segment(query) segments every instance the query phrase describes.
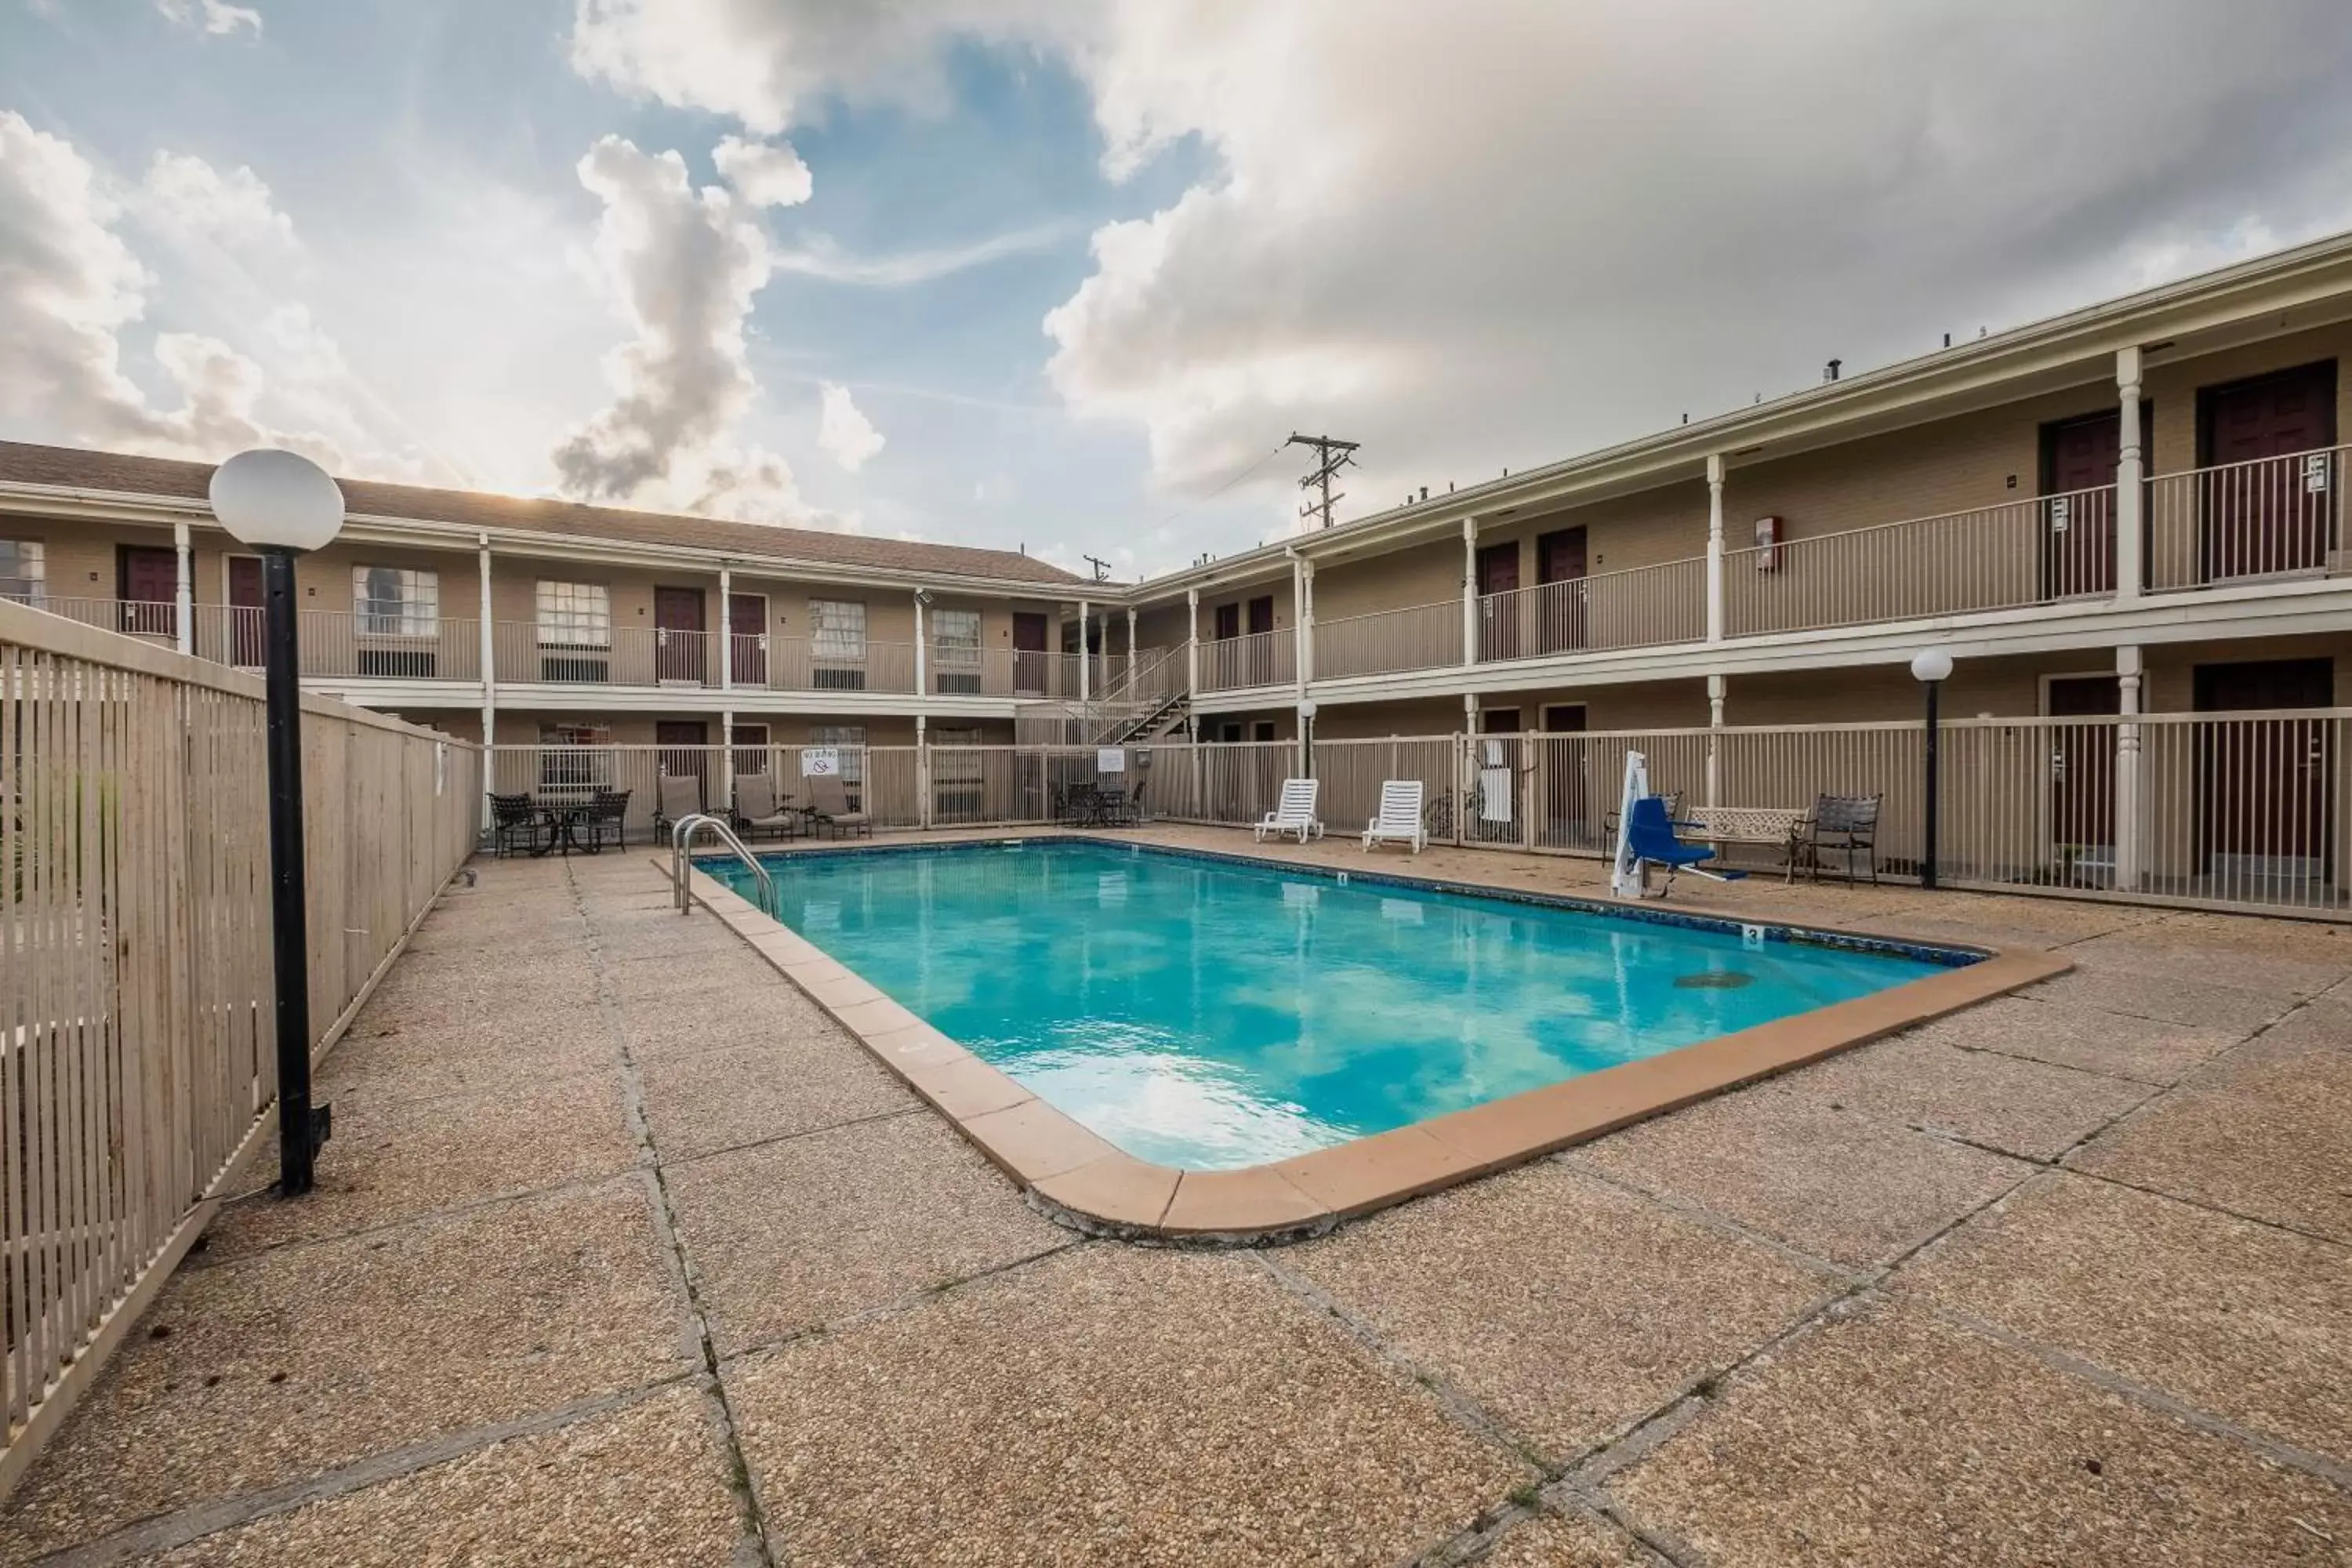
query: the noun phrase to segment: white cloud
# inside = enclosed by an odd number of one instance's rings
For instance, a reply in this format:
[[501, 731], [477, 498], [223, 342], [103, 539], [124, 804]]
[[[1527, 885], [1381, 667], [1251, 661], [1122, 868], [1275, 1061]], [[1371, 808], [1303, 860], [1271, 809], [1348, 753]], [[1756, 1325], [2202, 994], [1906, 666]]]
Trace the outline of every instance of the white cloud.
[[589, 263], [631, 335], [604, 359], [613, 401], [559, 445], [552, 456], [562, 491], [578, 499], [674, 508], [771, 521], [797, 517], [803, 511], [788, 464], [776, 455], [740, 446], [740, 428], [759, 391], [746, 357], [745, 327], [755, 296], [772, 272], [769, 245], [748, 203], [720, 186], [695, 188], [677, 153], [649, 154], [618, 136], [606, 136], [577, 165], [581, 183], [604, 204]]
[[855, 403], [847, 386], [829, 382], [822, 386], [822, 407], [818, 444], [844, 470], [855, 472], [881, 450], [887, 441]]
[[1055, 221], [995, 235], [961, 245], [911, 250], [878, 257], [845, 256], [827, 237], [814, 236], [800, 249], [776, 255], [775, 270], [832, 282], [887, 288], [924, 283], [1012, 257], [1034, 254], [1057, 248], [1083, 232], [1083, 226]]
[[713, 161], [719, 174], [743, 199], [756, 206], [791, 206], [809, 201], [814, 190], [810, 170], [789, 143], [749, 142], [730, 135], [722, 139], [714, 151]]
[[172, 22], [209, 36], [232, 36], [243, 28], [257, 37], [263, 30], [263, 19], [258, 10], [231, 4], [225, 0], [155, 0], [156, 10]]
[[142, 181], [139, 197], [140, 215], [163, 233], [182, 241], [203, 240], [251, 251], [292, 251], [298, 245], [291, 219], [276, 207], [269, 187], [247, 165], [225, 174], [201, 157], [158, 151]]

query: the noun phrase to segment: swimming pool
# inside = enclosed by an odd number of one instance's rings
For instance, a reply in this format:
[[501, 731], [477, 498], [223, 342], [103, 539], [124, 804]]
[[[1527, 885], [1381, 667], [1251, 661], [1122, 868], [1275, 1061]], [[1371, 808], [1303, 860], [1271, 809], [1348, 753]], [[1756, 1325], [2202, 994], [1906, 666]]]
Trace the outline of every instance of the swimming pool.
[[[1223, 1171], [1283, 1160], [1898, 985], [1973, 958], [1765, 939], [1704, 922], [1461, 893], [1214, 857], [1087, 841], [1033, 841], [770, 856], [779, 920], [908, 1009], [1129, 1155], [1186, 1171]], [[749, 872], [708, 861], [705, 868], [748, 891]]]

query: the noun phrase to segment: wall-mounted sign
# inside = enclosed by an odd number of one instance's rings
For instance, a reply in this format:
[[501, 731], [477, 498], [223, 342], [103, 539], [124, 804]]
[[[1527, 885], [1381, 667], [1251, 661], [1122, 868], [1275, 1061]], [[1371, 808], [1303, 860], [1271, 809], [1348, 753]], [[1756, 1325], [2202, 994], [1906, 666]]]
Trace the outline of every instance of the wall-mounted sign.
[[1126, 770], [1126, 754], [1122, 747], [1098, 748], [1097, 764], [1098, 773], [1123, 773]]
[[803, 777], [838, 777], [841, 772], [840, 752], [837, 747], [811, 747], [801, 750], [801, 773]]

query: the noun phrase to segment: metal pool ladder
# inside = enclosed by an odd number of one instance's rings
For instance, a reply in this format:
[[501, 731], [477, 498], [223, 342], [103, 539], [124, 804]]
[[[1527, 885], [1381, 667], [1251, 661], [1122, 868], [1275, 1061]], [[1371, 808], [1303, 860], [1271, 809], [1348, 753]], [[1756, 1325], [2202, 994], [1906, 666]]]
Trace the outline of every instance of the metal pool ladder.
[[679, 820], [673, 827], [671, 871], [675, 903], [681, 914], [690, 912], [691, 842], [696, 833], [708, 829], [751, 869], [760, 889], [759, 909], [773, 917], [776, 907], [772, 879], [768, 870], [747, 848], [721, 818], [708, 813], [693, 813]]

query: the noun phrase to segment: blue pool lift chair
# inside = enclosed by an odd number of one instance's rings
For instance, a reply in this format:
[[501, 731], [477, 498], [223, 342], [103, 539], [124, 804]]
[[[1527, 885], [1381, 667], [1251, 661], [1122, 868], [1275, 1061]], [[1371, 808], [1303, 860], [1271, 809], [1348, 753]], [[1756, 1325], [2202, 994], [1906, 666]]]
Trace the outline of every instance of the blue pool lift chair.
[[1667, 874], [1659, 896], [1665, 896], [1677, 871], [1686, 870], [1713, 880], [1730, 881], [1746, 876], [1741, 870], [1706, 870], [1701, 863], [1716, 858], [1717, 851], [1709, 847], [1684, 843], [1676, 836], [1676, 828], [1700, 826], [1694, 823], [1674, 821], [1669, 815], [1667, 799], [1654, 795], [1634, 799], [1628, 821], [1628, 846], [1640, 868], [1645, 883], [1647, 868], [1654, 864], [1663, 867]]

